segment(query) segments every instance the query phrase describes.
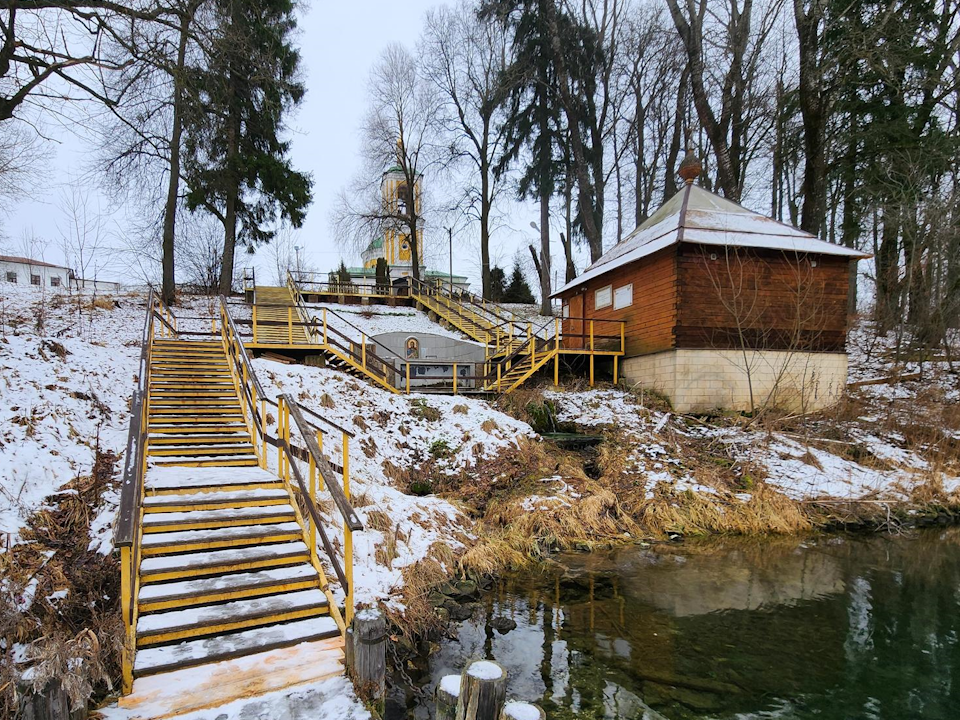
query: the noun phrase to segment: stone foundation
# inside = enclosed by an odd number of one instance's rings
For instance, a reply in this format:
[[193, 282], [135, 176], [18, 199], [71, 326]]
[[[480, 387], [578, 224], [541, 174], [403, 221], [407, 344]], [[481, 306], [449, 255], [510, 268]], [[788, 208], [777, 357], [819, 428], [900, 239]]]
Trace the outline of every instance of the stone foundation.
[[747, 351], [746, 356], [738, 350], [692, 350], [680, 349], [629, 358], [622, 361], [622, 375], [628, 382], [656, 390], [669, 397], [675, 410], [683, 413], [720, 409], [750, 412], [751, 385], [755, 408], [777, 407], [790, 411], [810, 412], [829, 406], [838, 400], [845, 386], [847, 377], [847, 357], [845, 353], [813, 353], [782, 351]]

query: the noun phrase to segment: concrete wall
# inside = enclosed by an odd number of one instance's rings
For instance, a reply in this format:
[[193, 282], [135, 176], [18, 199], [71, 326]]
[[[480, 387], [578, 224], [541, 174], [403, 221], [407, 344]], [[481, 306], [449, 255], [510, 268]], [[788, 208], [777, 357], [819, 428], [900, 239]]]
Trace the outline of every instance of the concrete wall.
[[[452, 362], [465, 363], [456, 369], [461, 387], [472, 387], [475, 381], [466, 378], [482, 374], [486, 348], [478, 343], [458, 339], [436, 334], [416, 332], [391, 332], [372, 337], [402, 358], [406, 358], [405, 349], [407, 340], [412, 337], [417, 338], [420, 344], [420, 355], [418, 360], [411, 360], [411, 387], [434, 385], [452, 381], [453, 371]], [[443, 365], [429, 365], [430, 360], [447, 363]], [[398, 370], [403, 376], [406, 371], [402, 365]]]
[[693, 412], [717, 409], [750, 411], [750, 388], [752, 384], [755, 408], [774, 406], [791, 411], [814, 411], [831, 405], [839, 398], [846, 384], [847, 374], [847, 357], [845, 353], [809, 353], [782, 351], [748, 351], [745, 359], [741, 351], [707, 349], [703, 350], [673, 350], [625, 359], [622, 364], [622, 376], [629, 382], [656, 390], [668, 396], [677, 412]]
[[385, 346], [401, 357], [405, 358], [405, 348], [407, 340], [412, 337], [416, 337], [420, 344], [420, 360], [436, 359], [451, 362], [485, 362], [485, 348], [478, 343], [456, 339], [437, 334], [413, 332], [391, 332], [377, 335], [372, 338]]
[[0, 261], [0, 282], [8, 282], [8, 273], [16, 273], [17, 277], [16, 281], [17, 285], [31, 285], [31, 275], [39, 275], [42, 287], [51, 288], [51, 278], [56, 277], [60, 279], [60, 287], [68, 288], [68, 269], [59, 267], [52, 267]]

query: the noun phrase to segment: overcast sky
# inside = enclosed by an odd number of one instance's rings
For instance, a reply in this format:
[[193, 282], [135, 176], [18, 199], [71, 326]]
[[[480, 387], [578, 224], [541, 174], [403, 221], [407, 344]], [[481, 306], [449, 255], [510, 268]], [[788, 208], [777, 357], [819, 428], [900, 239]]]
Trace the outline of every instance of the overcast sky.
[[[391, 42], [401, 42], [413, 49], [421, 32], [425, 11], [441, 3], [436, 0], [408, 0], [403, 3], [364, 0], [349, 2], [322, 2], [315, 0], [304, 5], [300, 20], [300, 44], [308, 93], [290, 124], [295, 131], [291, 156], [295, 167], [313, 174], [314, 200], [298, 238], [308, 264], [323, 270], [334, 269], [342, 257], [349, 263], [359, 264], [359, 256], [348, 248], [340, 248], [331, 236], [330, 215], [338, 192], [359, 170], [359, 126], [367, 107], [367, 77], [379, 53]], [[49, 126], [48, 133], [58, 142], [49, 164], [52, 171], [33, 199], [14, 206], [3, 227], [8, 247], [16, 252], [23, 233], [32, 233], [48, 242], [44, 259], [60, 263], [63, 257], [57, 246], [64, 219], [58, 198], [65, 183], [88, 172], [93, 147], [64, 129]], [[491, 248], [494, 261], [509, 266], [515, 253], [538, 239], [528, 223], [538, 216], [533, 209], [507, 202], [509, 212], [496, 231]], [[469, 276], [479, 290], [479, 262], [475, 228], [464, 228], [454, 241], [454, 271]], [[446, 271], [448, 264], [446, 231], [429, 225], [426, 238], [427, 262], [433, 268]], [[111, 203], [97, 194], [94, 178], [81, 183], [106, 212]], [[114, 232], [123, 233], [123, 211], [110, 215], [106, 223]], [[121, 280], [131, 280], [120, 266], [102, 271], [100, 277], [116, 276]], [[561, 249], [554, 233], [553, 268], [560, 267]], [[265, 266], [267, 253], [259, 252], [255, 264]], [[251, 257], [241, 253], [237, 265], [249, 264]]]

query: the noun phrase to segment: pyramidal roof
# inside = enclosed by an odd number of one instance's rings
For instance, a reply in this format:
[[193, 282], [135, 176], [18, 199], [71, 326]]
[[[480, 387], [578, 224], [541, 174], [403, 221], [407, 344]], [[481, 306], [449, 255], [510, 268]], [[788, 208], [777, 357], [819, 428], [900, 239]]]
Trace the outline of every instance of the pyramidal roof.
[[578, 286], [596, 277], [652, 254], [662, 249], [681, 242], [718, 246], [763, 248], [793, 252], [845, 256], [851, 258], [865, 258], [871, 255], [850, 248], [827, 242], [799, 229], [750, 210], [695, 185], [688, 184], [666, 202], [642, 224], [599, 258], [580, 275], [554, 292], [553, 296]]

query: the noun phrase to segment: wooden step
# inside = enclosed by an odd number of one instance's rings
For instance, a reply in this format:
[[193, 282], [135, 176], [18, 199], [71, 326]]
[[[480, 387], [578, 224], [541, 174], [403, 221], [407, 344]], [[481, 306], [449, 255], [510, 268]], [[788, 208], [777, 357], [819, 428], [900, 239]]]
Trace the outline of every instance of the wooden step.
[[273, 489], [283, 486], [283, 482], [272, 472], [259, 468], [226, 468], [218, 469], [214, 467], [198, 469], [152, 467], [148, 469], [145, 480], [146, 494], [179, 494], [197, 492], [209, 492], [218, 490], [235, 491], [254, 489]]
[[204, 419], [192, 417], [185, 418], [169, 417], [157, 419], [149, 424], [149, 434], [171, 434], [178, 435], [188, 432], [194, 437], [201, 437], [205, 433], [247, 433], [247, 428], [244, 422], [226, 423], [220, 423], [208, 422]]
[[[210, 641], [198, 640], [160, 648], [145, 649], [138, 654], [134, 671], [138, 679], [131, 695], [120, 698], [119, 705], [127, 711], [126, 716], [141, 718], [171, 717], [189, 713], [189, 717], [199, 716], [198, 711], [226, 706], [235, 700], [249, 700], [252, 687], [260, 694], [282, 690], [287, 687], [321, 683], [325, 679], [343, 674], [343, 642], [331, 617], [326, 616], [255, 630], [240, 631]], [[198, 672], [192, 668], [200, 664], [209, 665], [209, 670]], [[202, 716], [214, 718], [218, 712], [213, 711]]]
[[284, 543], [302, 539], [302, 530], [295, 521], [270, 525], [256, 525], [150, 534], [144, 534], [142, 541], [142, 553], [144, 557], [177, 553], [190, 553], [206, 550], [242, 547], [272, 543]]
[[226, 419], [227, 416], [234, 416], [242, 419], [239, 402], [230, 405], [214, 406], [202, 406], [174, 405], [165, 406], [161, 405], [150, 407], [149, 412], [151, 416], [172, 415], [197, 416], [197, 415], [212, 416], [216, 419]]
[[189, 406], [207, 408], [214, 408], [219, 407], [224, 408], [239, 407], [240, 403], [235, 394], [227, 397], [188, 397], [162, 396], [156, 397], [151, 394], [149, 404], [149, 408], [162, 407], [166, 408], [173, 407], [184, 407]]
[[224, 575], [217, 577], [197, 578], [173, 582], [149, 584], [141, 587], [139, 594], [138, 607], [141, 614], [173, 609], [183, 609], [193, 606], [295, 591], [316, 588], [319, 582], [318, 574], [312, 565], [304, 563], [298, 565]]
[[174, 532], [197, 529], [210, 529], [267, 524], [279, 524], [295, 521], [296, 517], [292, 506], [286, 505], [257, 506], [203, 510], [175, 511], [148, 513], [144, 515], [142, 525], [144, 533]]
[[139, 617], [136, 633], [138, 647], [147, 647], [176, 641], [226, 633], [243, 629], [320, 616], [328, 612], [328, 603], [325, 595], [317, 588], [259, 598], [243, 599], [210, 606], [160, 612]]
[[147, 451], [148, 456], [159, 458], [173, 456], [204, 456], [208, 457], [233, 455], [256, 454], [253, 446], [248, 441], [244, 443], [230, 443], [221, 445], [200, 443], [189, 443], [177, 445], [166, 445], [148, 446]]
[[[199, 444], [219, 445], [238, 444], [251, 444], [250, 432], [220, 433], [197, 433], [183, 434], [181, 429], [181, 434], [167, 433], [160, 436], [148, 436], [148, 446]], [[155, 432], [151, 428], [151, 433]]]
[[143, 584], [190, 578], [203, 577], [239, 572], [280, 567], [309, 562], [309, 550], [300, 538], [296, 541], [269, 545], [222, 549], [175, 555], [147, 557], [142, 560], [140, 566], [140, 579]]
[[258, 463], [257, 456], [252, 455], [228, 455], [208, 457], [183, 455], [179, 456], [169, 456], [151, 457], [150, 463], [157, 466], [174, 467], [207, 468], [212, 467], [256, 467]]
[[166, 397], [183, 398], [196, 397], [203, 398], [236, 397], [236, 390], [232, 383], [224, 383], [220, 385], [198, 384], [188, 385], [175, 385], [151, 384], [150, 397]]
[[186, 494], [148, 495], [143, 498], [144, 513], [170, 512], [198, 510], [205, 510], [288, 504], [290, 500], [288, 492], [282, 488], [275, 489], [249, 489], [234, 491], [199, 492]]

